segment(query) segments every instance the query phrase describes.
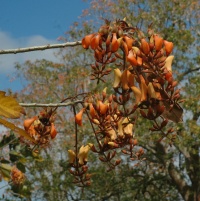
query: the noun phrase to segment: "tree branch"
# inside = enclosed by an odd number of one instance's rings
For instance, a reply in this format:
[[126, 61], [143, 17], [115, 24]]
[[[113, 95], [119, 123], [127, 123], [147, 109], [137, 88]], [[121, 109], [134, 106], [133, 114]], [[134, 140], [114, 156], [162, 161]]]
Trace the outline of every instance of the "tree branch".
[[77, 104], [79, 103], [83, 103], [83, 101], [81, 100], [76, 100], [78, 101], [74, 101], [65, 103], [50, 103], [46, 104], [40, 103], [20, 103], [18, 104], [24, 107], [64, 107]]
[[77, 41], [75, 42], [68, 42], [60, 44], [49, 44], [42, 46], [36, 46], [24, 48], [10, 49], [4, 50], [0, 50], [0, 54], [14, 54], [27, 52], [34, 51], [42, 50], [51, 49], [59, 48], [70, 47], [77, 46], [82, 44], [81, 41]]
[[180, 174], [179, 170], [177, 169], [173, 163], [174, 162], [170, 162], [168, 169], [169, 174], [173, 182], [177, 187], [181, 195], [183, 196], [184, 200], [191, 200], [189, 199], [192, 193], [189, 184], [188, 186], [185, 180], [184, 181], [184, 176]]
[[185, 76], [193, 72], [200, 70], [200, 67], [198, 67], [193, 69], [191, 68], [184, 72], [180, 75], [179, 76], [179, 80], [182, 80], [184, 77]]

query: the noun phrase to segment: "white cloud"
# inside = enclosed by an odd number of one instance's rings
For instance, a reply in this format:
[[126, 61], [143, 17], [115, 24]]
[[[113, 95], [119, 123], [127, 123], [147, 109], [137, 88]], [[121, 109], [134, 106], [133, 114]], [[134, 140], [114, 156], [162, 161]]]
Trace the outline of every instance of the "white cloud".
[[[53, 61], [58, 61], [58, 60], [54, 55], [54, 53], [59, 50], [53, 49], [50, 50], [38, 51], [37, 51], [25, 53], [11, 54], [5, 54], [0, 55], [0, 74], [7, 74], [11, 73], [15, 70], [14, 67], [16, 62], [21, 63], [25, 62], [27, 60], [35, 61], [37, 59], [45, 59]], [[29, 37], [17, 38], [12, 37], [10, 34], [2, 31], [0, 31], [0, 49], [12, 49], [26, 47], [44, 45], [57, 43], [57, 41], [55, 40], [50, 40], [45, 38], [45, 37], [38, 35], [33, 36]]]

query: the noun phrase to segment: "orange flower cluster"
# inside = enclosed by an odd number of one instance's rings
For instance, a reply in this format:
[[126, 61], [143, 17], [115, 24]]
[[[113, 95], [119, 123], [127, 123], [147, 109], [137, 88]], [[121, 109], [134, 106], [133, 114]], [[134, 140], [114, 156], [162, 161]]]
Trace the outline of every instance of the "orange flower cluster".
[[[140, 150], [142, 154], [138, 154], [132, 149], [137, 145], [137, 141], [134, 137], [133, 133], [135, 121], [137, 119], [128, 117], [129, 115], [119, 110], [118, 104], [115, 102], [116, 97], [112, 95], [108, 97], [106, 93], [106, 88], [102, 93], [102, 99], [99, 95], [95, 95], [87, 100], [86, 101], [86, 105], [88, 105], [88, 111], [84, 108], [76, 115], [75, 120], [78, 125], [82, 126], [82, 117], [84, 112], [87, 113], [88, 117], [90, 121], [93, 125], [95, 136], [97, 141], [97, 145], [91, 145], [91, 150], [96, 153], [100, 155], [99, 158], [102, 162], [109, 162], [109, 170], [113, 169], [120, 164], [120, 160], [118, 158], [114, 163], [110, 161], [115, 157], [116, 153], [115, 149], [121, 149], [125, 147], [125, 151], [127, 148], [126, 154], [129, 154], [131, 159], [135, 158], [140, 159], [143, 154], [145, 152]], [[129, 113], [134, 113], [136, 109], [134, 106]], [[126, 97], [126, 101], [128, 101], [129, 97]]]
[[15, 167], [13, 167], [11, 171], [11, 179], [14, 185], [22, 185], [24, 183], [25, 179], [25, 175], [19, 170]]
[[[150, 25], [146, 36], [142, 31], [137, 28], [131, 27], [123, 20], [119, 20], [113, 23], [106, 21], [105, 25], [100, 28], [98, 33], [91, 34], [84, 37], [82, 41], [82, 45], [86, 49], [90, 47], [94, 52], [94, 57], [96, 61], [95, 65], [92, 65], [94, 79], [101, 80], [101, 77], [108, 74], [112, 70], [110, 69], [106, 70], [106, 66], [111, 63], [120, 67], [114, 68], [114, 79], [113, 88], [118, 95], [115, 97], [115, 102], [122, 106], [128, 102], [123, 100], [130, 96], [133, 93], [134, 104], [139, 108], [143, 117], [152, 120], [162, 117], [164, 122], [166, 122], [165, 118], [177, 122], [181, 121], [183, 111], [179, 104], [183, 100], [180, 100], [180, 90], [174, 90], [178, 82], [173, 79], [172, 67], [171, 67], [174, 56], [169, 56], [173, 49], [173, 43], [163, 39], [160, 35], [154, 33]], [[121, 100], [117, 101], [116, 97], [120, 97]], [[114, 63], [117, 59], [121, 63]]]
[[51, 110], [48, 112], [44, 110], [45, 111], [41, 111], [38, 117], [36, 116], [33, 117], [29, 119], [24, 120], [24, 128], [27, 133], [35, 140], [40, 147], [45, 147], [49, 144], [50, 140], [50, 139], [54, 139], [56, 137], [57, 133], [56, 129], [54, 125], [54, 115], [53, 115]]
[[[91, 65], [92, 69], [91, 79], [95, 79], [98, 81], [105, 81], [102, 77], [107, 76], [112, 70], [114, 73], [113, 87], [114, 93], [108, 96], [105, 89], [100, 96], [100, 94], [89, 95], [85, 100], [84, 107], [75, 115], [75, 123], [82, 127], [82, 122], [83, 114], [86, 114], [90, 122], [92, 128], [95, 135], [96, 143], [90, 146], [91, 150], [99, 155], [99, 159], [103, 162], [107, 162], [109, 167], [108, 172], [120, 164], [121, 159], [113, 160], [116, 155], [116, 149], [120, 149], [122, 153], [128, 155], [132, 161], [136, 159], [141, 163], [144, 152], [143, 148], [137, 149], [138, 142], [134, 134], [134, 128], [138, 115], [153, 122], [153, 127], [149, 130], [158, 132], [161, 136], [160, 141], [164, 138], [168, 138], [171, 144], [175, 138], [174, 129], [167, 127], [169, 120], [177, 123], [181, 121], [183, 111], [179, 103], [181, 103], [180, 96], [180, 90], [176, 90], [177, 82], [173, 77], [172, 67], [171, 67], [174, 56], [170, 55], [173, 49], [173, 43], [165, 40], [158, 34], [154, 32], [150, 25], [146, 35], [137, 28], [129, 26], [124, 20], [118, 20], [114, 22], [106, 21], [105, 25], [101, 26], [98, 32], [85, 36], [82, 40], [82, 46], [86, 49], [91, 48], [94, 53], [95, 64]], [[86, 166], [87, 158], [80, 159], [78, 155], [70, 150], [69, 157], [75, 170], [70, 170], [72, 175], [84, 175], [86, 171], [78, 171], [78, 167]], [[76, 179], [76, 183], [84, 180]]]

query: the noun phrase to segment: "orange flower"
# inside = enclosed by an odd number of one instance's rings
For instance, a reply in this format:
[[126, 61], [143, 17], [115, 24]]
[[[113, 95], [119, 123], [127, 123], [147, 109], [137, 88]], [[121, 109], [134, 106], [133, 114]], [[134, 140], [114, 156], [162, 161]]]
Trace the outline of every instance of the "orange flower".
[[160, 51], [163, 45], [163, 40], [164, 42], [163, 38], [157, 35], [154, 35], [155, 48], [157, 52]]
[[82, 45], [84, 49], [88, 49], [90, 45], [91, 41], [91, 40], [94, 36], [96, 34], [92, 33], [94, 34], [90, 34], [86, 36], [82, 39]]
[[72, 150], [68, 150], [69, 163], [72, 163], [70, 164], [74, 163], [76, 156], [75, 152]]
[[90, 149], [91, 145], [92, 144], [89, 145], [84, 146], [83, 144], [79, 150], [78, 158], [79, 160], [79, 164], [82, 165], [86, 162], [87, 162], [88, 153]]
[[56, 129], [53, 122], [52, 124], [51, 122], [51, 128], [50, 135], [53, 140], [55, 137], [56, 137], [57, 133]]
[[85, 110], [85, 108], [82, 108], [79, 113], [76, 114], [75, 118], [75, 122], [80, 126], [82, 126], [82, 117], [83, 113]]
[[172, 51], [173, 49], [173, 43], [171, 42], [167, 42], [169, 41], [164, 40], [165, 49], [167, 57]]
[[105, 115], [108, 109], [108, 104], [101, 103], [103, 102], [99, 100], [98, 102], [99, 104], [100, 113], [104, 115], [104, 113]]
[[119, 42], [118, 42], [116, 33], [113, 33], [112, 38], [111, 47], [111, 51], [112, 53], [116, 52], [119, 48]]
[[11, 178], [14, 185], [20, 185], [24, 183], [25, 179], [25, 177], [23, 173], [15, 167], [13, 167], [11, 171]]
[[98, 45], [99, 46], [101, 38], [101, 35], [99, 34], [95, 35], [97, 36], [92, 37], [90, 44], [90, 45], [93, 50], [97, 49]]
[[143, 37], [141, 40], [141, 49], [145, 55], [148, 55], [150, 51], [150, 48], [148, 43]]
[[136, 60], [136, 55], [134, 54], [132, 49], [131, 49], [128, 54], [127, 59], [130, 63], [131, 65], [136, 66], [138, 65], [137, 58]]
[[26, 131], [28, 130], [33, 123], [37, 118], [35, 115], [34, 117], [33, 117], [29, 119], [24, 120], [24, 127]]
[[127, 45], [129, 52], [131, 49], [134, 41], [135, 40], [125, 35], [124, 37], [123, 35], [124, 40]]

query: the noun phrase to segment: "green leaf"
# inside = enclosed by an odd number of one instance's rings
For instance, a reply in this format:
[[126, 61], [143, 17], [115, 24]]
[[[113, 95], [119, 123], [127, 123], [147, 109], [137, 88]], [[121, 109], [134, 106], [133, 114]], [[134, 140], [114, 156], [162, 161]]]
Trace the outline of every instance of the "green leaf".
[[7, 164], [1, 163], [0, 166], [0, 171], [2, 176], [5, 181], [9, 181], [11, 176], [10, 175], [12, 168], [13, 167]]
[[19, 170], [24, 173], [26, 172], [25, 167], [25, 165], [20, 162], [19, 161], [16, 165]]

